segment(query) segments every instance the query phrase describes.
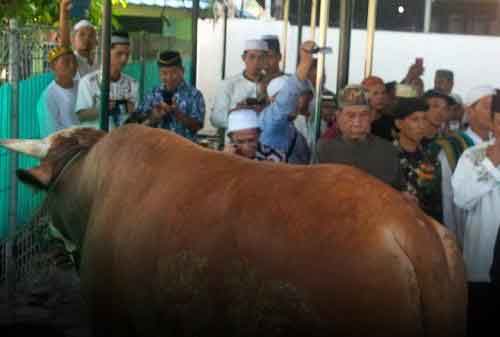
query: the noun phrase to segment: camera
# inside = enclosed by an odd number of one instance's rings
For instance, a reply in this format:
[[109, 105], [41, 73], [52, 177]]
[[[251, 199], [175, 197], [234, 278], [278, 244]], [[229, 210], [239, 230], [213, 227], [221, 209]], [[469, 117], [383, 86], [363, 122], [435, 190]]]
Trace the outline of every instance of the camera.
[[252, 98], [254, 97], [250, 97], [245, 100], [245, 104], [249, 106], [254, 106], [265, 105], [266, 101], [262, 99]]

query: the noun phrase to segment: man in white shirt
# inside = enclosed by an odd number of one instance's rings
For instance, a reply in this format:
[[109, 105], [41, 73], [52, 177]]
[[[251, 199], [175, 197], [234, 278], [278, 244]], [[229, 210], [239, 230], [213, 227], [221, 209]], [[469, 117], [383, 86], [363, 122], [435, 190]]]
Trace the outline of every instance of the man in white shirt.
[[77, 65], [75, 56], [70, 48], [64, 47], [55, 47], [48, 53], [48, 61], [55, 78], [43, 92], [37, 104], [37, 114], [40, 130], [40, 137], [43, 138], [59, 130], [73, 126], [80, 122], [74, 111], [75, 107], [78, 83], [74, 78], [76, 73]]
[[72, 4], [72, 0], [62, 0], [60, 4], [60, 20], [61, 46], [68, 47], [73, 46], [74, 51], [78, 64], [78, 68], [77, 77], [80, 78], [91, 72], [98, 70], [99, 66], [95, 60], [97, 41], [97, 33], [95, 27], [87, 20], [82, 20], [74, 25], [72, 32], [70, 32], [70, 11]]
[[485, 322], [490, 325], [495, 318], [492, 312], [494, 306], [491, 302], [492, 292], [490, 275], [493, 259], [495, 243], [500, 224], [500, 96], [495, 96], [489, 102], [493, 101], [490, 119], [495, 138], [466, 150], [459, 160], [456, 170], [452, 177], [452, 184], [455, 203], [466, 211], [466, 216], [464, 246], [464, 255], [470, 292], [470, 302], [471, 312], [474, 316], [472, 324]]
[[264, 76], [263, 71], [266, 65], [266, 57], [268, 49], [267, 43], [262, 40], [256, 40], [254, 39], [245, 41], [245, 48], [242, 57], [245, 67], [244, 71], [223, 81], [217, 90], [210, 120], [213, 126], [220, 129], [227, 129], [227, 123], [229, 111], [233, 109], [248, 98], [260, 98], [266, 95], [260, 83]]
[[[432, 152], [436, 150], [441, 150], [437, 153], [437, 158], [440, 162], [441, 172], [442, 205], [443, 211], [443, 224], [454, 233], [457, 239], [459, 246], [463, 248], [464, 240], [464, 236], [465, 212], [453, 202], [453, 190], [451, 184], [451, 178], [457, 164], [459, 158], [465, 149], [472, 146], [480, 144], [489, 139], [491, 119], [491, 100], [495, 90], [489, 86], [479, 86], [470, 90], [467, 95], [467, 108], [470, 118], [470, 126], [465, 132], [459, 131], [451, 131], [442, 134], [427, 145], [428, 151]], [[432, 100], [436, 101], [441, 99], [450, 102], [453, 98], [441, 92], [434, 90], [430, 90], [426, 96], [428, 104], [432, 105]]]
[[[131, 77], [122, 73], [123, 67], [127, 64], [130, 51], [129, 47], [130, 43], [127, 33], [114, 33], [111, 38], [110, 75], [109, 116], [109, 129], [118, 128], [137, 107], [138, 99], [138, 82]], [[82, 124], [91, 127], [99, 128], [100, 122], [100, 101], [102, 74], [102, 70], [98, 70], [83, 77], [80, 81], [76, 106], [75, 110]]]
[[489, 85], [483, 85], [472, 88], [468, 93], [465, 100], [466, 110], [469, 120], [469, 126], [465, 132], [467, 136], [469, 136], [475, 145], [483, 143], [484, 141], [488, 141], [490, 137], [491, 127], [491, 117], [490, 115], [492, 98], [495, 93], [495, 89]]

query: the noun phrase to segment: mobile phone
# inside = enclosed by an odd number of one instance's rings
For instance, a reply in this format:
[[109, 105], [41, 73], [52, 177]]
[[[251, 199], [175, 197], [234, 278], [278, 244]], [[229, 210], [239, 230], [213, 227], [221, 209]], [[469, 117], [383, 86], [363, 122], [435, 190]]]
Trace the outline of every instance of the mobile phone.
[[331, 54], [333, 51], [334, 50], [330, 47], [315, 47], [309, 51], [313, 54], [322, 53], [327, 54]]
[[76, 21], [81, 19], [88, 18], [88, 13], [90, 4], [90, 0], [72, 0], [72, 2], [70, 12], [70, 17]]
[[163, 101], [167, 104], [171, 105], [173, 100], [173, 92], [163, 91], [162, 95], [163, 97]]

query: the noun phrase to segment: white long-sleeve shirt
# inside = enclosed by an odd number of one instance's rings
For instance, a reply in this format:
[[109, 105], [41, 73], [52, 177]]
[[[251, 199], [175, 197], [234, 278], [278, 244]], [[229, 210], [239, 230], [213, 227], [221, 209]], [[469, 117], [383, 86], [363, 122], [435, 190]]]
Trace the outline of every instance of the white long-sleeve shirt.
[[[451, 183], [451, 178], [453, 173], [450, 167], [445, 151], [441, 150], [438, 156], [441, 166], [441, 184], [442, 196], [443, 218], [443, 222], [446, 227], [454, 233], [457, 239], [459, 246], [463, 249], [464, 235], [464, 227], [466, 212], [454, 203], [453, 191]], [[474, 145], [478, 145], [484, 143], [484, 140], [469, 127], [464, 133], [472, 140]]]
[[493, 140], [467, 149], [461, 156], [451, 180], [455, 204], [466, 211], [464, 239], [464, 257], [466, 265], [468, 280], [474, 282], [490, 282], [489, 274], [493, 258], [494, 246], [500, 223], [500, 166], [495, 167], [491, 160], [486, 156], [486, 149], [495, 142]]
[[231, 77], [223, 81], [217, 90], [217, 93], [215, 97], [213, 109], [210, 117], [210, 121], [214, 127], [227, 129], [227, 122], [229, 111], [237, 106], [237, 104], [250, 97], [255, 98], [257, 97], [257, 83], [249, 80], [242, 73]]

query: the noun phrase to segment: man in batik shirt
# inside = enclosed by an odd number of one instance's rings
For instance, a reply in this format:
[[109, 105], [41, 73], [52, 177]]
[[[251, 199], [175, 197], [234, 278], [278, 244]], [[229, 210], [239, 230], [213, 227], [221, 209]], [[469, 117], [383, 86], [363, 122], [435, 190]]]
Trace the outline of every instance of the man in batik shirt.
[[151, 94], [147, 95], [144, 101], [129, 121], [142, 123], [154, 127], [158, 127], [172, 131], [190, 140], [194, 140], [197, 132], [202, 128], [205, 112], [205, 103], [202, 93], [184, 80], [184, 70], [180, 54], [176, 51], [166, 51], [161, 53], [158, 60], [158, 64], [160, 75], [161, 85], [153, 89]]

